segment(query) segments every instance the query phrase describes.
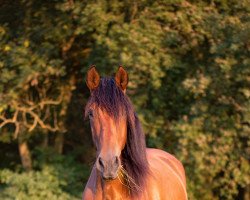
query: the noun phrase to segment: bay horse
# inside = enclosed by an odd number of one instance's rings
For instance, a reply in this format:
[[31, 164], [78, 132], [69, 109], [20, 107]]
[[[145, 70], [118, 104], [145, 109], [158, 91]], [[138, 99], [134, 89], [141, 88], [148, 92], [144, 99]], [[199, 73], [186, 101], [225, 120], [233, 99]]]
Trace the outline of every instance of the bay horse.
[[128, 84], [128, 75], [124, 68], [120, 66], [117, 71], [114, 78], [105, 77], [101, 78], [95, 67], [94, 65], [87, 71], [86, 83], [90, 91], [91, 95], [85, 109], [85, 117], [89, 117], [91, 128], [93, 141], [96, 148], [96, 159], [90, 176], [83, 193], [82, 200], [178, 200], [187, 200], [185, 171], [181, 163], [172, 155], [161, 150], [156, 149], [146, 148], [145, 137], [138, 118], [130, 101], [126, 93], [126, 88]]

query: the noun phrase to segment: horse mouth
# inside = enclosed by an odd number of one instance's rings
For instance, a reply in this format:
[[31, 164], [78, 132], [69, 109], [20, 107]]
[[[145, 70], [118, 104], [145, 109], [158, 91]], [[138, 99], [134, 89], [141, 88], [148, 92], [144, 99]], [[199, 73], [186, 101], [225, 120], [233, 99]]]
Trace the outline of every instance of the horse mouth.
[[105, 181], [111, 181], [117, 179], [117, 175], [113, 176], [102, 176], [102, 179]]

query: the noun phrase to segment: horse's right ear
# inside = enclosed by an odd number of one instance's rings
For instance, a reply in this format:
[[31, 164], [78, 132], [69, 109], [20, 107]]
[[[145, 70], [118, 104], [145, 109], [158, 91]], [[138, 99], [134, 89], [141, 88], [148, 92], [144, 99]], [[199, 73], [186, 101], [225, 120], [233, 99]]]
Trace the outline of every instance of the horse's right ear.
[[86, 79], [86, 83], [88, 87], [90, 90], [91, 91], [92, 91], [98, 87], [100, 82], [100, 76], [96, 69], [94, 65], [92, 66], [91, 66], [87, 73]]

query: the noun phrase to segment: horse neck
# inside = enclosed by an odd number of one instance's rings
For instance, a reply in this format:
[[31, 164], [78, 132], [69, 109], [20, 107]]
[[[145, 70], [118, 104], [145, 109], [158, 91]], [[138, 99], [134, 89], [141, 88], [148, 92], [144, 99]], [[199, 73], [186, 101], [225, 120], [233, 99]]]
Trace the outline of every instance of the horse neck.
[[124, 197], [129, 197], [129, 191], [127, 187], [121, 182], [124, 182], [121, 177], [114, 179], [116, 180], [106, 181], [102, 180], [100, 173], [97, 170], [96, 177], [96, 181], [97, 181], [96, 185], [97, 193], [102, 196], [102, 199], [124, 199]]

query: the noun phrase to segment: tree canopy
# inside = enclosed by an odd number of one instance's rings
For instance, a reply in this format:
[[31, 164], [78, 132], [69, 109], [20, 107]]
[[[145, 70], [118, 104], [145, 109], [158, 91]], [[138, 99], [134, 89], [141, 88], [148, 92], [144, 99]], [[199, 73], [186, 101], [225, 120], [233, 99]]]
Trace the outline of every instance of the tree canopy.
[[189, 199], [217, 200], [221, 199], [230, 200], [234, 199], [245, 200], [250, 198], [250, 54], [250, 3], [246, 0], [156, 0], [121, 1], [115, 0], [24, 0], [12, 1], [0, 0], [0, 157], [0, 199], [7, 199], [60, 199], [80, 199], [95, 154], [91, 139], [89, 124], [83, 120], [83, 110], [89, 95], [84, 79], [89, 66], [94, 63], [102, 75], [112, 75], [121, 63], [129, 73], [129, 83], [127, 93], [134, 105], [144, 128], [148, 146], [163, 149], [173, 154], [183, 162], [186, 171]]

